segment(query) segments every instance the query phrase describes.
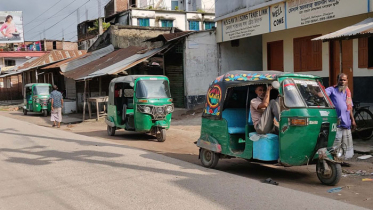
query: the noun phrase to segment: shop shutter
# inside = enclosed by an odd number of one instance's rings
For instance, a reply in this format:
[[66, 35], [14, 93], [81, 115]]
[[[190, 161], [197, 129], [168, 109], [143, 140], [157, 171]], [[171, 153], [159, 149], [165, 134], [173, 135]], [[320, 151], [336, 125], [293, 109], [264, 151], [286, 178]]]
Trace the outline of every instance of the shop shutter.
[[362, 38], [359, 38], [358, 41], [358, 67], [361, 68], [368, 68], [368, 38], [366, 37]]
[[69, 78], [65, 78], [66, 95], [66, 98], [75, 100], [76, 98], [76, 84], [75, 80]]
[[166, 75], [169, 78], [170, 84], [171, 95], [173, 99], [173, 102], [176, 108], [185, 108], [184, 101], [184, 78], [183, 67], [181, 66], [167, 66]]

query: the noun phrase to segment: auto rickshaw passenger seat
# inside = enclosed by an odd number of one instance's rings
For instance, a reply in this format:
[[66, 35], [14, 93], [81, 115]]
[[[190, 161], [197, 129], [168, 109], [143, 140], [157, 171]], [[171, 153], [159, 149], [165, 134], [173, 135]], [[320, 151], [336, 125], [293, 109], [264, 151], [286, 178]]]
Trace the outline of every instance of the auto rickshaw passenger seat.
[[231, 134], [243, 134], [245, 133], [246, 119], [246, 109], [242, 108], [228, 108], [223, 111], [222, 116], [227, 122], [228, 126], [228, 133]]

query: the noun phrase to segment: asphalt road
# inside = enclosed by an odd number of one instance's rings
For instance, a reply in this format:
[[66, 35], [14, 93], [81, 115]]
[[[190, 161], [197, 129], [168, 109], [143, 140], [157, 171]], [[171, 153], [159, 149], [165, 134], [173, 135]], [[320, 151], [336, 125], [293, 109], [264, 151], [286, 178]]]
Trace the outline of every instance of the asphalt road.
[[80, 209], [211, 209], [328, 209], [349, 210], [362, 208], [337, 201], [281, 187], [262, 183], [255, 180], [215, 170], [211, 170], [189, 163], [174, 159], [161, 155], [93, 138], [66, 132], [56, 128], [48, 128], [0, 116], [0, 209], [8, 210], [19, 209]]

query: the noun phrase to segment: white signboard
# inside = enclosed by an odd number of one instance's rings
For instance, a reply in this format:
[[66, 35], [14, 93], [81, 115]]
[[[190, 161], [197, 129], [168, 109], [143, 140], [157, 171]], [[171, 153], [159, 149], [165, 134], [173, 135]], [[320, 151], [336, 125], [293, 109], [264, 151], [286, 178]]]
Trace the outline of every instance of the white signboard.
[[269, 7], [264, 8], [246, 13], [226, 19], [222, 21], [222, 25], [223, 41], [228, 41], [256, 35], [270, 32], [269, 31]]
[[286, 22], [285, 15], [286, 10], [285, 9], [285, 3], [279, 3], [281, 4], [274, 5], [270, 7], [270, 15], [271, 21], [270, 19], [271, 27], [271, 32], [274, 31], [284, 30]]
[[0, 43], [15, 43], [24, 42], [23, 31], [23, 24], [22, 11], [0, 11]]
[[287, 28], [292, 28], [321, 22], [339, 18], [346, 17], [359, 14], [368, 13], [368, 0], [290, 0], [286, 2], [287, 10]]

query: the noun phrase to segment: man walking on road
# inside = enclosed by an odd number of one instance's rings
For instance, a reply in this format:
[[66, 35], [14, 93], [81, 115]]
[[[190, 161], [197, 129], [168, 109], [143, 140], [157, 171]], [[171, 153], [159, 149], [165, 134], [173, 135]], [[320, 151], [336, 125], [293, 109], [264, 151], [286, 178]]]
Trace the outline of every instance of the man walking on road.
[[[345, 73], [340, 73], [337, 78], [337, 85], [330, 87], [326, 88], [326, 94], [329, 96], [333, 103], [337, 112], [338, 118], [339, 118], [337, 128], [337, 132], [335, 141], [334, 145], [337, 146], [342, 144], [346, 144], [347, 150], [345, 155], [345, 159], [349, 159], [353, 157], [354, 153], [353, 146], [353, 141], [352, 137], [351, 130], [356, 128], [356, 124], [353, 116], [352, 109], [353, 105], [351, 96], [351, 92], [348, 87], [348, 77]], [[349, 166], [349, 163], [342, 163], [343, 166]]]
[[53, 90], [50, 95], [51, 99], [51, 121], [53, 121], [53, 127], [55, 127], [57, 123], [58, 123], [57, 127], [60, 128], [60, 124], [62, 120], [62, 115], [61, 111], [63, 106], [63, 99], [62, 94], [58, 91], [58, 87], [55, 85], [53, 85]]

